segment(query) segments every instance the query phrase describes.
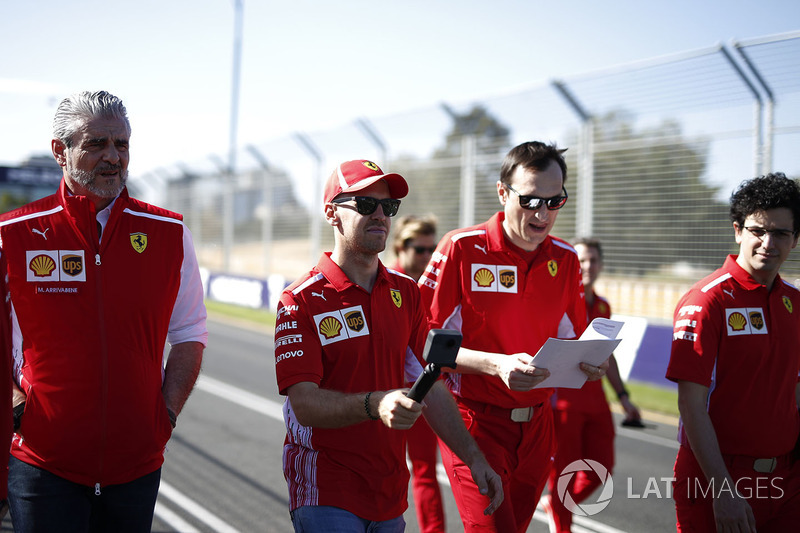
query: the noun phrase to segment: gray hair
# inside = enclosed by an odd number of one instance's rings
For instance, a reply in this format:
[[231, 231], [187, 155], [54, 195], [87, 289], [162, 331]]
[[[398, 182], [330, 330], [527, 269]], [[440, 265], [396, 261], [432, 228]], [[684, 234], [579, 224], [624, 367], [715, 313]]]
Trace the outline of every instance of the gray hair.
[[72, 95], [62, 100], [57, 109], [53, 124], [53, 137], [64, 143], [67, 148], [71, 148], [73, 144], [73, 136], [84, 123], [95, 118], [111, 118], [124, 120], [129, 136], [131, 129], [125, 106], [119, 98], [105, 91], [98, 91], [94, 92], [84, 91]]

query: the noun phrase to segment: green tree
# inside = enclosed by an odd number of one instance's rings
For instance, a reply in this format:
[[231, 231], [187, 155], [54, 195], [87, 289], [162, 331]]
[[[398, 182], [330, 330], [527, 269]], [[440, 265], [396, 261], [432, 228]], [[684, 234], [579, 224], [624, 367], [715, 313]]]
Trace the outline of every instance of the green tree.
[[[703, 137], [689, 138], [683, 133], [681, 124], [674, 120], [665, 120], [654, 126], [636, 129], [634, 117], [624, 111], [613, 111], [595, 121], [593, 157], [594, 172], [593, 221], [593, 235], [604, 243], [607, 270], [636, 275], [673, 275], [676, 266], [682, 264], [706, 271], [718, 267], [732, 248], [731, 229], [727, 216], [727, 204], [718, 200], [720, 189], [704, 181], [709, 145], [709, 139]], [[558, 219], [559, 228], [568, 234], [574, 234], [574, 209], [580, 192], [576, 190], [575, 172], [571, 170], [570, 202], [573, 208], [572, 215]], [[576, 169], [577, 153], [567, 153], [569, 169]]]
[[498, 162], [510, 147], [508, 128], [502, 124], [481, 105], [476, 105], [464, 114], [444, 106], [453, 123], [444, 140], [444, 144], [434, 151], [429, 161], [420, 162], [409, 158], [401, 158], [392, 164], [409, 181], [410, 191], [406, 202], [418, 214], [433, 213], [438, 217], [440, 234], [459, 226], [459, 215], [464, 204], [461, 197], [461, 186], [463, 142], [465, 135], [472, 135], [475, 141], [475, 190], [476, 206], [475, 221], [480, 222], [499, 209], [495, 184], [498, 178]]

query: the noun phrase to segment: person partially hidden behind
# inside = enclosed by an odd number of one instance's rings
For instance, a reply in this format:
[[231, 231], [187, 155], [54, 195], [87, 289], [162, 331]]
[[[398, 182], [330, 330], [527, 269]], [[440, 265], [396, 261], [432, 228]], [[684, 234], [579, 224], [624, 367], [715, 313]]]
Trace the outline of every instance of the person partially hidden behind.
[[[418, 525], [421, 533], [435, 533], [445, 531], [446, 524], [442, 497], [436, 473], [438, 442], [437, 438], [423, 417], [407, 433], [407, 449], [412, 468], [412, 487]], [[418, 281], [431, 258], [436, 246], [436, 223], [434, 218], [407, 215], [400, 218], [396, 224], [393, 248], [397, 261], [391, 268]]]
[[[554, 424], [557, 447], [552, 470], [548, 482], [548, 494], [544, 499], [544, 506], [547, 513], [551, 532], [570, 532], [572, 522], [572, 512], [566, 508], [557, 493], [557, 479], [564, 468], [574, 461], [581, 459], [588, 459], [600, 462], [611, 475], [614, 463], [614, 442], [615, 434], [611, 411], [600, 381], [587, 381], [580, 389], [557, 388], [554, 397]], [[601, 243], [596, 239], [583, 238], [575, 241], [574, 246], [578, 256], [584, 288], [588, 323], [597, 317], [611, 318], [610, 303], [593, 289], [603, 267], [603, 255]], [[630, 399], [620, 375], [616, 359], [612, 353], [606, 377], [613, 388], [625, 412], [627, 423], [640, 422], [641, 415]], [[576, 504], [585, 500], [601, 485], [601, 481], [593, 472], [577, 471], [566, 489]]]

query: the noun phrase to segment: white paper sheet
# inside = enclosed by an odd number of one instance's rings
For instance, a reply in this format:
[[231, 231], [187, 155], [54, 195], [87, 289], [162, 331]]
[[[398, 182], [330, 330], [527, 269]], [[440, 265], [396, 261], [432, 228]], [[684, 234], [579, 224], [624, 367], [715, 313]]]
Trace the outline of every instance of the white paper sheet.
[[580, 370], [579, 363], [584, 362], [597, 366], [607, 359], [622, 340], [616, 338], [624, 323], [603, 318], [597, 318], [591, 322], [579, 339], [568, 340], [549, 338], [530, 363], [538, 368], [547, 368], [550, 372], [550, 376], [534, 388], [562, 387], [567, 388], [581, 388], [587, 379], [586, 374]]

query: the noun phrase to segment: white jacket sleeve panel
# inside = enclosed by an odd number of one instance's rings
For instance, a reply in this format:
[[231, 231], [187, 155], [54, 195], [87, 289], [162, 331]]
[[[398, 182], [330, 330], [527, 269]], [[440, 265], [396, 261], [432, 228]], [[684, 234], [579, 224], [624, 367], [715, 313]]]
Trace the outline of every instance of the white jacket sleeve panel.
[[174, 306], [170, 321], [167, 340], [171, 345], [194, 341], [207, 345], [206, 309], [204, 303], [204, 292], [191, 233], [187, 227], [183, 224], [183, 247], [184, 251], [181, 269], [181, 282]]

